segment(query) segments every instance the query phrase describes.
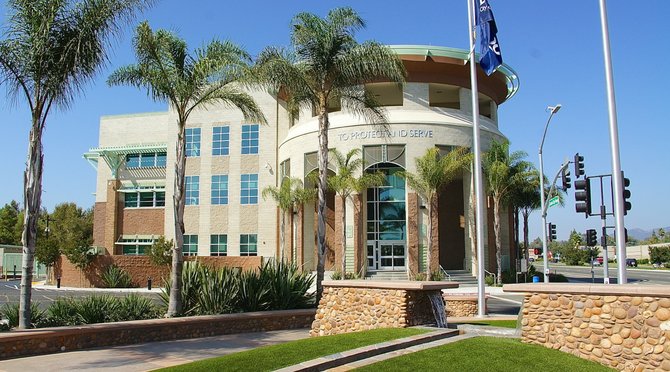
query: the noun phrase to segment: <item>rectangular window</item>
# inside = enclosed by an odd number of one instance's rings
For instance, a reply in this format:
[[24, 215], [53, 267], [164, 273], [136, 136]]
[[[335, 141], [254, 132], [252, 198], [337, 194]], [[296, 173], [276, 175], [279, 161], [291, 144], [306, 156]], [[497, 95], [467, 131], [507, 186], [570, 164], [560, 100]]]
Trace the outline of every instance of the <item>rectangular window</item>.
[[241, 204], [257, 204], [258, 200], [258, 174], [241, 174]]
[[140, 167], [140, 154], [130, 154], [126, 155], [126, 168], [136, 168]]
[[141, 238], [121, 238], [116, 244], [122, 246], [122, 255], [145, 255], [153, 243], [153, 239]]
[[185, 205], [199, 205], [199, 176], [185, 176]]
[[183, 256], [197, 256], [198, 248], [198, 235], [184, 235], [183, 238], [184, 238], [183, 251], [182, 249]]
[[229, 126], [224, 126], [220, 127], [213, 127], [213, 136], [212, 155], [215, 156], [229, 155], [229, 143], [230, 135]]
[[223, 205], [228, 204], [228, 175], [212, 175], [211, 194], [211, 205]]
[[258, 154], [259, 142], [259, 124], [254, 124], [250, 125], [242, 125], [242, 140], [241, 144], [242, 154]]
[[165, 205], [165, 192], [156, 192], [155, 195], [155, 201], [156, 199], [155, 206], [158, 207], [164, 207]]
[[141, 191], [137, 190], [139, 191], [124, 192], [124, 207], [127, 208], [150, 207], [165, 207], [165, 191]]
[[210, 256], [227, 256], [227, 235], [211, 235], [210, 244]]
[[167, 154], [164, 152], [160, 153], [157, 153], [156, 156], [156, 167], [166, 167]]
[[159, 167], [164, 168], [166, 165], [166, 155], [165, 151], [160, 153], [150, 153], [128, 154], [126, 156], [126, 169], [147, 168], [154, 168]]
[[187, 157], [195, 157], [200, 156], [200, 148], [201, 132], [201, 128], [188, 128], [185, 130], [186, 138], [185, 137], [186, 145], [185, 153]]
[[241, 234], [240, 237], [240, 256], [257, 256], [257, 234]]

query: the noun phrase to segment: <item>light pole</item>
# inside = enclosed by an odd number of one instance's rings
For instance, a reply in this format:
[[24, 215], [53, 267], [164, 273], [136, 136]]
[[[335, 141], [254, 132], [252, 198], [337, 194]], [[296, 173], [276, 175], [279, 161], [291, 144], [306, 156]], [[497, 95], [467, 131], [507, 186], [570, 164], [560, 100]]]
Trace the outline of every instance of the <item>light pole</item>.
[[542, 231], [543, 237], [542, 241], [544, 261], [544, 282], [549, 283], [548, 249], [547, 244], [547, 225], [546, 220], [545, 197], [544, 179], [543, 162], [543, 146], [549, 124], [554, 114], [556, 114], [561, 108], [561, 104], [557, 104], [556, 106], [550, 106], [546, 109], [551, 112], [545, 126], [540, 146], [539, 146], [540, 176], [540, 192], [541, 200], [542, 222]]

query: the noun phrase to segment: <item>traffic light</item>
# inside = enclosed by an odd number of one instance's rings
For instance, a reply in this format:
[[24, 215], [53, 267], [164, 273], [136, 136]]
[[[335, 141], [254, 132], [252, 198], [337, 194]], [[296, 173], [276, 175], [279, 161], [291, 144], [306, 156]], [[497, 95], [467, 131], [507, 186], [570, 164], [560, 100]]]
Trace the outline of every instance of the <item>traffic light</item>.
[[588, 229], [586, 232], [586, 245], [590, 247], [593, 247], [597, 245], [597, 231], [594, 229]]
[[577, 179], [579, 179], [581, 175], [585, 175], [584, 164], [584, 157], [576, 153], [574, 157], [575, 177]]
[[538, 255], [540, 254], [540, 250], [539, 248], [535, 248], [534, 251], [534, 255]]
[[548, 239], [551, 243], [551, 241], [555, 241], [557, 239], [556, 232], [556, 225], [551, 223], [549, 223], [548, 226]]
[[622, 171], [623, 186], [624, 186], [623, 190], [624, 210], [624, 215], [627, 215], [627, 211], [629, 211], [632, 207], [632, 203], [628, 200], [631, 196], [631, 191], [627, 189], [630, 185], [630, 181], [629, 179], [624, 177], [624, 172]]
[[578, 213], [585, 213], [585, 217], [588, 218], [592, 213], [591, 204], [590, 179], [586, 176], [584, 180], [575, 180], [575, 189], [576, 211]]
[[562, 187], [563, 191], [567, 191], [571, 186], [571, 181], [569, 168], [565, 167], [562, 172]]

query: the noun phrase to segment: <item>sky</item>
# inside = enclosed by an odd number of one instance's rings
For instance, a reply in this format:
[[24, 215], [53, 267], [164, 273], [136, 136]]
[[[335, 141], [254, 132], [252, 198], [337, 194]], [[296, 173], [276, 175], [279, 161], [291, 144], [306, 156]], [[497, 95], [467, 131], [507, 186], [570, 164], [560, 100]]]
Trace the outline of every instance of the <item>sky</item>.
[[[587, 175], [608, 174], [612, 171], [603, 56], [598, 1], [572, 0], [554, 1], [490, 0], [498, 25], [498, 35], [504, 61], [517, 72], [521, 83], [519, 93], [499, 108], [499, 127], [511, 142], [512, 149], [526, 151], [528, 160], [538, 165], [538, 148], [548, 115], [545, 107], [561, 104], [563, 109], [552, 118], [544, 146], [545, 175], [554, 175], [563, 161], [578, 152], [584, 156]], [[670, 225], [668, 196], [664, 192], [670, 183], [669, 160], [667, 153], [667, 99], [670, 80], [665, 67], [670, 55], [665, 42], [670, 2], [663, 0], [636, 2], [610, 0], [608, 8], [622, 168], [630, 182], [632, 209], [625, 218], [626, 227], [649, 229]], [[228, 39], [244, 47], [254, 56], [267, 45], [287, 46], [289, 41], [289, 24], [294, 15], [303, 11], [323, 15], [334, 7], [351, 6], [367, 21], [367, 28], [358, 34], [359, 41], [374, 39], [385, 44], [419, 44], [468, 48], [466, 0], [394, 2], [377, 0], [323, 1], [306, 0], [225, 2], [210, 0], [158, 0], [152, 8], [139, 16], [138, 21], [146, 19], [153, 28], [166, 28], [177, 32], [193, 49], [213, 39]], [[115, 68], [135, 62], [131, 44], [135, 24], [126, 27], [123, 36], [114, 42], [109, 63], [87, 87], [68, 110], [57, 110], [48, 118], [44, 139], [45, 157], [43, 205], [50, 210], [59, 203], [73, 201], [88, 208], [94, 204], [95, 170], [81, 157], [89, 148], [98, 146], [99, 116], [166, 110], [166, 104], [153, 102], [145, 93], [133, 88], [106, 86], [106, 78]], [[0, 204], [21, 199], [30, 120], [26, 101], [0, 95], [0, 175]], [[586, 218], [574, 211], [574, 189], [570, 189], [563, 208], [551, 207], [547, 220], [556, 224], [559, 239], [567, 239], [572, 228], [581, 232], [601, 225], [597, 217]], [[540, 214], [531, 215], [530, 228], [531, 239], [541, 234]], [[6, 1], [0, 5], [1, 29], [6, 23]]]

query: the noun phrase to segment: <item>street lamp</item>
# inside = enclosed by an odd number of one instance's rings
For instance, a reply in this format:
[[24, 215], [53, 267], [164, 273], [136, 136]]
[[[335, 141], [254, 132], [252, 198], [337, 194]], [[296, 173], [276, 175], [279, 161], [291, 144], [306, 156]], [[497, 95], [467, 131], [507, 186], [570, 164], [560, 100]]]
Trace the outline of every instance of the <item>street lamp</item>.
[[549, 283], [548, 249], [547, 244], [547, 225], [546, 220], [545, 197], [544, 179], [543, 162], [543, 147], [548, 127], [553, 115], [557, 113], [561, 108], [561, 104], [557, 104], [556, 106], [548, 106], [547, 109], [550, 113], [544, 129], [544, 131], [539, 149], [540, 173], [540, 192], [541, 200], [542, 222], [542, 231], [543, 237], [542, 241], [544, 260], [544, 282]]

